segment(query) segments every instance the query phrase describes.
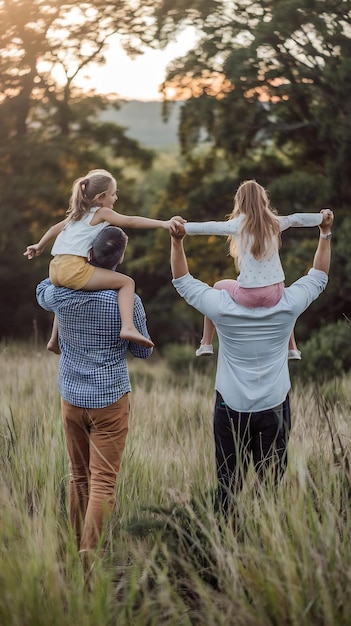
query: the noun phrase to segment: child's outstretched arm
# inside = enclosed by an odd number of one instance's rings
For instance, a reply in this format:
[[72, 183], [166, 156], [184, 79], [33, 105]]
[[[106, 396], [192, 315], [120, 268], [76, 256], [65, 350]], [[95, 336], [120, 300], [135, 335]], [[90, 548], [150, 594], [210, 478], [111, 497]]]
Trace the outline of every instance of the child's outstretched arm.
[[322, 223], [322, 218], [321, 213], [296, 213], [291, 215], [283, 216], [276, 216], [279, 222], [281, 232], [291, 227], [311, 227], [318, 226]]
[[185, 233], [189, 235], [206, 235], [231, 236], [239, 234], [241, 227], [243, 221], [239, 218], [234, 218], [224, 221], [191, 222], [187, 222], [184, 226]]
[[49, 241], [57, 237], [60, 232], [61, 232], [68, 221], [69, 217], [65, 219], [49, 228], [37, 244], [33, 244], [27, 247], [27, 248], [23, 255], [28, 257], [29, 260], [36, 256], [41, 255]]
[[174, 217], [168, 220], [161, 220], [139, 216], [127, 216], [116, 212], [112, 209], [105, 207], [101, 207], [97, 212], [101, 221], [108, 221], [111, 225], [120, 227], [121, 228], [132, 228], [149, 229], [162, 228], [166, 229], [171, 233], [176, 231], [176, 224], [186, 222], [180, 216]]

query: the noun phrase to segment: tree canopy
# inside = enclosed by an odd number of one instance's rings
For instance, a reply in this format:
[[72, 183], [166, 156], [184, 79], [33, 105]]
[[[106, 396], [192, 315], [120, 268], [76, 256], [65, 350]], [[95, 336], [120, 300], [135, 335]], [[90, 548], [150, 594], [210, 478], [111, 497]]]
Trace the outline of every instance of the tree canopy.
[[192, 95], [184, 109], [180, 136], [184, 150], [188, 151], [200, 141], [204, 129], [214, 148], [221, 148], [227, 157], [235, 161], [254, 155], [258, 150], [268, 152], [273, 144], [281, 159], [296, 169], [308, 170], [325, 182], [324, 191], [332, 201], [341, 204], [350, 197], [347, 169], [350, 158], [350, 106], [351, 74], [350, 70], [351, 0], [293, 0], [257, 1], [239, 0], [235, 2], [200, 0], [187, 9], [182, 2], [163, 2], [159, 8], [159, 37], [164, 36], [190, 19], [198, 25], [201, 35], [196, 46], [183, 58], [179, 58], [171, 65], [166, 85], [171, 83], [179, 95]]
[[[197, 26], [199, 36], [194, 48], [171, 64], [163, 89], [172, 86], [178, 96], [188, 98], [182, 110], [179, 137], [187, 167], [182, 173], [170, 179], [168, 194], [164, 201], [164, 208], [173, 198], [177, 210], [190, 220], [222, 219], [231, 211], [233, 194], [242, 179], [255, 178], [268, 189], [274, 206], [283, 214], [299, 211], [317, 211], [326, 205], [334, 208], [335, 218], [331, 280], [326, 293], [304, 317], [307, 329], [339, 318], [350, 306], [349, 262], [344, 239], [350, 225], [351, 183], [349, 173], [351, 154], [351, 0], [259, 0], [255, 1], [199, 0], [189, 5], [181, 0], [158, 2], [157, 13], [158, 38], [163, 42], [189, 23]], [[294, 230], [284, 235], [282, 253], [288, 284], [311, 265], [316, 233]], [[207, 241], [187, 242], [195, 272], [211, 282], [218, 278], [218, 242]], [[207, 264], [199, 249], [207, 244]]]
[[[75, 79], [79, 73], [89, 69], [89, 64], [103, 62], [102, 53], [110, 35], [117, 32], [125, 36], [125, 45], [130, 47], [133, 36], [146, 37], [147, 31], [146, 17], [147, 2], [143, 16], [123, 1], [117, 3], [93, 1], [78, 5], [73, 2], [62, 3], [55, 0], [4, 0], [0, 5], [0, 162], [2, 173], [0, 182], [1, 202], [0, 213], [3, 226], [0, 237], [0, 261], [2, 280], [0, 299], [4, 335], [28, 335], [28, 324], [41, 315], [36, 304], [34, 292], [37, 279], [47, 274], [47, 258], [40, 259], [29, 267], [24, 265], [22, 254], [28, 243], [37, 239], [49, 225], [63, 218], [68, 204], [68, 195], [74, 179], [95, 167], [111, 168], [124, 189], [130, 186], [122, 173], [128, 163], [143, 168], [150, 167], [152, 154], [125, 136], [125, 128], [101, 121], [100, 114], [111, 102], [95, 93], [85, 94], [75, 86]], [[132, 193], [123, 198], [125, 212], [134, 212], [134, 201]], [[13, 289], [15, 275], [18, 293]], [[17, 301], [23, 301], [24, 307], [16, 306]]]
[[[351, 316], [349, 256], [351, 185], [349, 174], [351, 142], [351, 0], [196, 0], [190, 4], [184, 0], [122, 0], [117, 3], [93, 0], [80, 4], [50, 0], [4, 0], [0, 4], [0, 113], [1, 217], [3, 226], [0, 238], [1, 305], [4, 336], [26, 334], [32, 319], [41, 318], [34, 297], [35, 283], [47, 273], [47, 258], [28, 268], [21, 256], [26, 245], [39, 237], [45, 228], [63, 217], [73, 179], [93, 167], [107, 167], [118, 177], [124, 212], [167, 218], [176, 213], [190, 220], [224, 219], [231, 211], [233, 194], [242, 179], [255, 178], [268, 189], [273, 204], [281, 214], [332, 207], [336, 213], [330, 286], [298, 324], [305, 339], [314, 331], [340, 321], [343, 311]], [[82, 93], [75, 81], [80, 72], [89, 72], [92, 63], [102, 63], [110, 35], [118, 32], [129, 55], [142, 53], [144, 44], [162, 48], [188, 24], [196, 28], [197, 37], [192, 50], [171, 64], [163, 88], [166, 96], [169, 86], [183, 102], [179, 129], [180, 155], [177, 168], [169, 172], [167, 184], [151, 192], [151, 205], [138, 172], [151, 166], [152, 154], [125, 136], [125, 129], [101, 121], [101, 111], [112, 102], [96, 93]], [[202, 326], [198, 316], [179, 301], [170, 284], [169, 242], [163, 231], [132, 235], [126, 265], [147, 305], [151, 333], [159, 344], [183, 337], [186, 341]], [[232, 261], [227, 257], [224, 238], [193, 238], [186, 240], [191, 272], [210, 283], [221, 277], [235, 275]], [[295, 230], [284, 234], [282, 252], [287, 284], [309, 268], [313, 255], [316, 235], [311, 229]], [[173, 103], [165, 102], [165, 111]]]

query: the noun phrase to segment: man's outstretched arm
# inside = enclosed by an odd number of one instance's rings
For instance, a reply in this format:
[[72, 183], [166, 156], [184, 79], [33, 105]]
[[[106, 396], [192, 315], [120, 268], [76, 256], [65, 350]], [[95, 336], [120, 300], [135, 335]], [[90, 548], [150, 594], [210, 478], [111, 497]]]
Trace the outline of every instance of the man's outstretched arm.
[[331, 238], [326, 239], [325, 237], [331, 233], [331, 227], [333, 223], [334, 217], [333, 212], [329, 209], [324, 209], [320, 212], [323, 214], [323, 220], [320, 226], [320, 237], [317, 249], [314, 257], [313, 266], [314, 269], [322, 271], [329, 275], [331, 255]]
[[170, 258], [172, 275], [173, 279], [180, 278], [188, 273], [188, 266], [183, 244], [184, 235], [176, 235], [172, 234], [171, 239], [171, 254]]

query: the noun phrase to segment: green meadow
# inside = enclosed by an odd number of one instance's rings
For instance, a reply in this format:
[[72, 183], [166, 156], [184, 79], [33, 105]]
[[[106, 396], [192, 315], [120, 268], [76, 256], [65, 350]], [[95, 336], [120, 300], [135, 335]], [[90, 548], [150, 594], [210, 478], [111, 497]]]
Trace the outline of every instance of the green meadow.
[[291, 394], [293, 426], [289, 447], [289, 467], [277, 491], [257, 484], [253, 471], [237, 499], [236, 518], [225, 523], [217, 509], [212, 424], [214, 361], [204, 366], [185, 358], [184, 365], [173, 369], [170, 362], [155, 355], [147, 362], [129, 361], [132, 385], [130, 429], [117, 487], [117, 505], [106, 533], [107, 550], [86, 579], [68, 524], [66, 504], [69, 471], [62, 428], [57, 380], [58, 358], [40, 346], [2, 344], [0, 354], [1, 385], [0, 390], [0, 625], [5, 626], [188, 626], [193, 625], [220, 626], [334, 626], [351, 624], [351, 425], [350, 421], [351, 389], [350, 376], [330, 380], [321, 385], [294, 383]]

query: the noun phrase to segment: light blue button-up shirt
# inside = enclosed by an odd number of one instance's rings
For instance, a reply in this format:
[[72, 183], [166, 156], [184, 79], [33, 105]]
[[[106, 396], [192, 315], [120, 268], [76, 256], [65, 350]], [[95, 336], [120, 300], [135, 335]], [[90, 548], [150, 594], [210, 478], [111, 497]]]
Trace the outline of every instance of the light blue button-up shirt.
[[173, 280], [173, 285], [186, 302], [211, 319], [215, 324], [219, 342], [217, 369], [215, 387], [221, 394], [226, 404], [234, 410], [244, 412], [255, 412], [272, 408], [283, 402], [291, 386], [288, 365], [288, 341], [297, 319], [324, 290], [328, 281], [328, 276], [322, 271], [311, 269], [307, 275], [301, 278], [284, 290], [282, 298], [276, 306], [272, 307], [245, 308], [235, 302], [226, 290], [217, 290], [194, 278], [189, 274]]

